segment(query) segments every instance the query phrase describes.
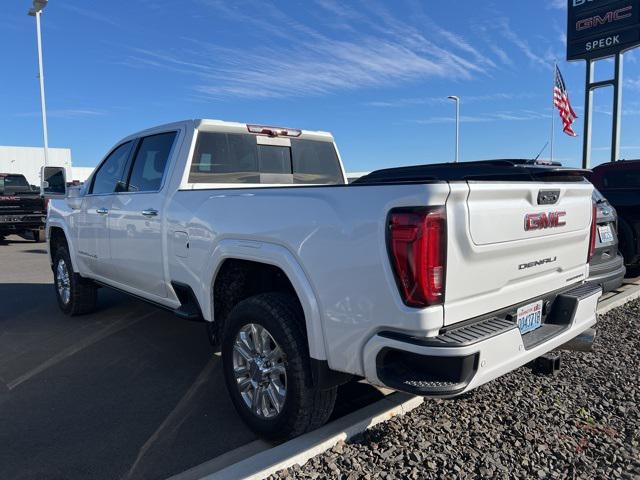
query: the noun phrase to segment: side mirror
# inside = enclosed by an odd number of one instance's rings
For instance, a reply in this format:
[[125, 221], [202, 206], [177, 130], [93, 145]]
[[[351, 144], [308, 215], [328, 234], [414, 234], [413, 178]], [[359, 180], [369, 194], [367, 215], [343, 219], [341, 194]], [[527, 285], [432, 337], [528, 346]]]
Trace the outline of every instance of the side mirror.
[[67, 203], [72, 209], [77, 210], [81, 208], [83, 198], [81, 194], [81, 187], [77, 186], [70, 186], [67, 190]]
[[47, 198], [64, 198], [66, 195], [66, 173], [64, 167], [45, 166], [41, 168], [41, 185], [40, 189], [41, 195]]

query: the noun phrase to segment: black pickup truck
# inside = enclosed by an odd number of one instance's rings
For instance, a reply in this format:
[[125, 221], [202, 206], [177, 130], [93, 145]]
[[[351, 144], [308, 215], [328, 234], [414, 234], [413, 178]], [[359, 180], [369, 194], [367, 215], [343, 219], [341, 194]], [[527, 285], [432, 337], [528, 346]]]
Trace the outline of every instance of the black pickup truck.
[[44, 242], [44, 229], [46, 218], [46, 204], [40, 193], [31, 187], [24, 176], [20, 174], [14, 174], [0, 173], [0, 240], [11, 234], [16, 234], [26, 238], [31, 238], [37, 242]]

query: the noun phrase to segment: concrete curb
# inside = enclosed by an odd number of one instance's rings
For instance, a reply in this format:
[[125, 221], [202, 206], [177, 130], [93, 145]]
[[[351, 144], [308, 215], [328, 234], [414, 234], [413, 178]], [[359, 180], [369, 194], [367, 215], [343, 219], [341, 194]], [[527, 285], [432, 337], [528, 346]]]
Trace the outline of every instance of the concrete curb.
[[[203, 464], [176, 476], [171, 480], [190, 480], [198, 478], [205, 480], [225, 480], [230, 479], [261, 480], [272, 474], [295, 465], [303, 465], [312, 458], [330, 449], [341, 441], [346, 441], [374, 426], [398, 415], [403, 415], [420, 406], [425, 401], [421, 398], [398, 392], [391, 394], [375, 403], [339, 419], [319, 429], [272, 448], [260, 452], [236, 463], [215, 471], [216, 460]], [[624, 284], [616, 293], [602, 299], [597, 310], [598, 314], [603, 314], [640, 297], [640, 280], [636, 279]]]
[[620, 292], [609, 298], [600, 301], [599, 305], [597, 310], [598, 314], [604, 314], [627, 303], [636, 299], [640, 298], [640, 281], [637, 281], [625, 284], [620, 288]]
[[381, 400], [328, 424], [321, 428], [264, 451], [221, 470], [200, 478], [211, 480], [241, 479], [252, 480], [262, 479], [274, 473], [297, 464], [302, 465], [315, 456], [327, 451], [341, 441], [347, 441], [363, 431], [398, 415], [404, 415], [422, 404], [423, 398], [401, 393], [394, 393]]

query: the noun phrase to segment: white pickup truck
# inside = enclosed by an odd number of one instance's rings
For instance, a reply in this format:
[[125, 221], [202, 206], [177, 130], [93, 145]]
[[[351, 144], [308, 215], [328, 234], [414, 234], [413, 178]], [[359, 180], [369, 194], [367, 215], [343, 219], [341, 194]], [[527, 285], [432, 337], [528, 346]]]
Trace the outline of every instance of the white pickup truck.
[[[349, 186], [331, 134], [208, 120], [190, 120], [149, 129], [124, 138], [105, 157], [80, 191], [68, 192], [43, 185], [44, 192], [51, 198], [46, 230], [59, 307], [70, 315], [89, 313], [96, 307], [97, 286], [109, 286], [175, 312], [178, 317], [205, 321], [212, 341], [221, 348], [227, 387], [237, 411], [254, 430], [267, 438], [293, 437], [325, 423], [333, 409], [337, 386], [353, 377], [365, 378], [370, 383], [429, 397], [454, 397], [523, 365], [593, 329], [600, 287], [585, 282], [594, 236], [591, 185], [583, 179], [583, 171], [520, 161], [491, 161], [406, 167], [372, 172]], [[44, 179], [62, 173], [49, 166]]]

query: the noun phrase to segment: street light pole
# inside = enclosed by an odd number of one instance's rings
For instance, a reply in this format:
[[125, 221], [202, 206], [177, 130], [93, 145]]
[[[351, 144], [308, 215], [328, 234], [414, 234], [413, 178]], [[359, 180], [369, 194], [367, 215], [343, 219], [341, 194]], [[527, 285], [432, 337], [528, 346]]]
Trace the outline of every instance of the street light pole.
[[28, 13], [31, 16], [35, 16], [36, 20], [38, 59], [41, 106], [44, 147], [44, 165], [48, 166], [48, 134], [46, 112], [46, 107], [44, 83], [44, 78], [42, 53], [41, 23], [40, 18], [42, 11], [48, 3], [48, 0], [33, 0], [33, 6]]
[[456, 106], [456, 120], [455, 118], [456, 126], [455, 152], [455, 163], [459, 162], [460, 138], [460, 98], [457, 96], [448, 96], [447, 98], [455, 102]]

